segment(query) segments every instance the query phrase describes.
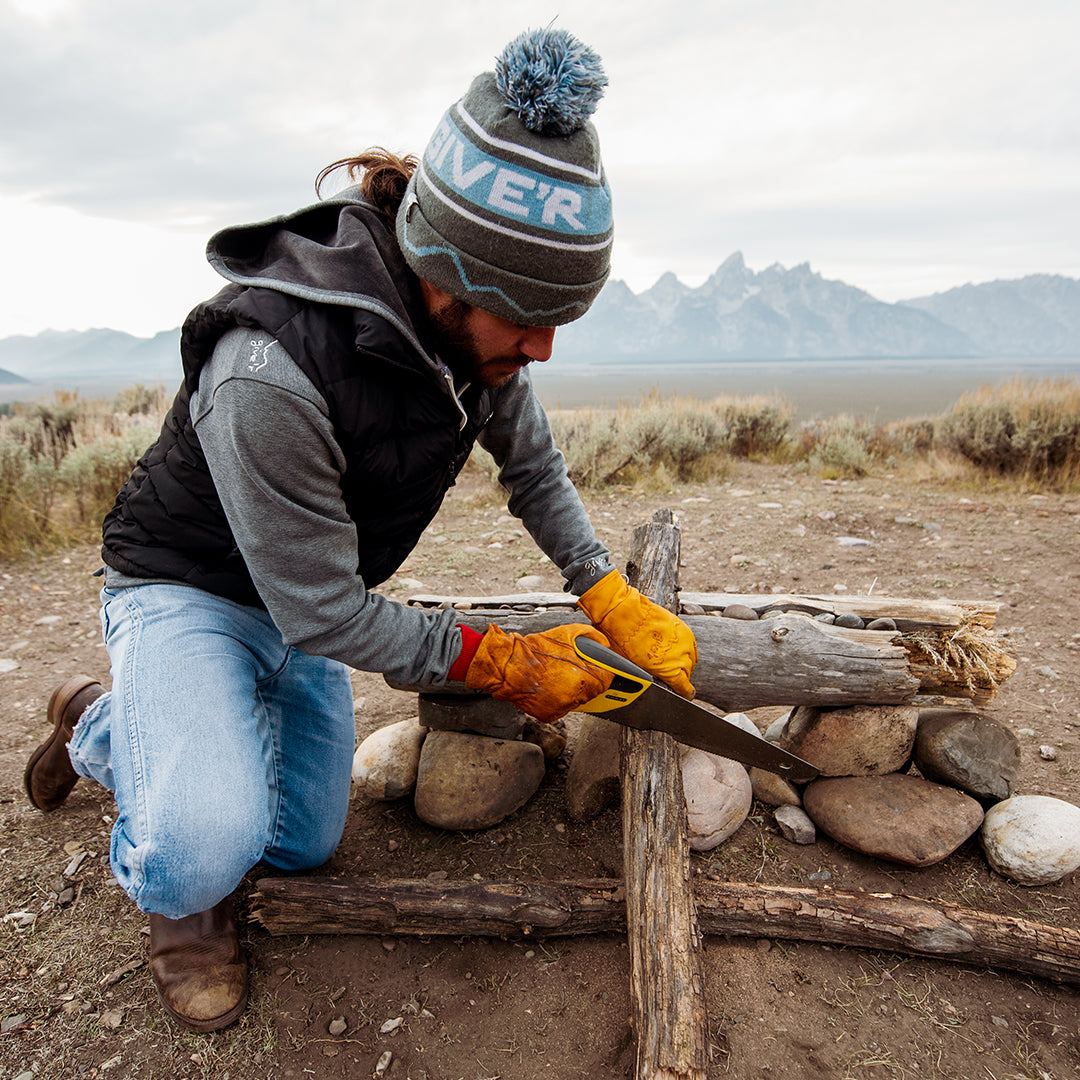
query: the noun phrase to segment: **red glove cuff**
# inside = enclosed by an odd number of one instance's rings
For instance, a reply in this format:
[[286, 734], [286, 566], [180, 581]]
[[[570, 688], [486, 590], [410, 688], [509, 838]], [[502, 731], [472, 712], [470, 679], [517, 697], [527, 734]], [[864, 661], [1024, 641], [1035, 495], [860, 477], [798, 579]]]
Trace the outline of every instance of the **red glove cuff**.
[[448, 680], [464, 682], [468, 669], [483, 638], [482, 634], [462, 624], [458, 624], [462, 640], [462, 648], [460, 654], [453, 664], [448, 674]]

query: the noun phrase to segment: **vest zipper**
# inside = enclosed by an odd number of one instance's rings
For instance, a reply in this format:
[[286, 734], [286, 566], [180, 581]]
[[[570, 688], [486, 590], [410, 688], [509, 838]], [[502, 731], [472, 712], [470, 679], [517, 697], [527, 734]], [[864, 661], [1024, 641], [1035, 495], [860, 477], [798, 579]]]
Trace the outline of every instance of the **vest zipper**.
[[[450, 395], [456, 406], [460, 415], [459, 434], [465, 429], [468, 421], [468, 416], [460, 400], [458, 392], [454, 384], [453, 374], [448, 367], [443, 364], [441, 368], [443, 377], [447, 385]], [[462, 388], [462, 392], [468, 389], [470, 384], [466, 383]]]

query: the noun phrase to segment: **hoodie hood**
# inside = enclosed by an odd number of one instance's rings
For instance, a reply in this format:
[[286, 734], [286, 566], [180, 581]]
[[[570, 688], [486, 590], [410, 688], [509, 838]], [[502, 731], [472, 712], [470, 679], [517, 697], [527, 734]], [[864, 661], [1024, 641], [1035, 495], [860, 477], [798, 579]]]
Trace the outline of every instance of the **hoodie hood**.
[[262, 222], [226, 228], [211, 236], [206, 251], [209, 264], [224, 278], [238, 285], [270, 289], [308, 301], [368, 310], [389, 321], [423, 355], [432, 358], [431, 342], [425, 343], [412, 313], [426, 311], [418, 280], [404, 261], [394, 233], [394, 223], [360, 197], [360, 188], [353, 186], [330, 198], [295, 212]]

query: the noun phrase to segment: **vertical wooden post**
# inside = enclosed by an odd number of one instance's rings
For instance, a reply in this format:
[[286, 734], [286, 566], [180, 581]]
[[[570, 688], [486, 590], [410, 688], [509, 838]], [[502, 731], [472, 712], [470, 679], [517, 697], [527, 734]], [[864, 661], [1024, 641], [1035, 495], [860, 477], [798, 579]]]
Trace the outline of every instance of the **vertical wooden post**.
[[[622, 729], [621, 766], [625, 892], [631, 966], [632, 1021], [637, 1039], [636, 1080], [704, 1080], [706, 1073], [707, 1013], [704, 1001], [699, 934], [689, 876], [690, 856], [678, 744], [665, 733]], [[680, 534], [671, 511], [657, 511], [647, 524], [635, 530], [627, 569], [630, 583], [663, 607], [676, 611]]]

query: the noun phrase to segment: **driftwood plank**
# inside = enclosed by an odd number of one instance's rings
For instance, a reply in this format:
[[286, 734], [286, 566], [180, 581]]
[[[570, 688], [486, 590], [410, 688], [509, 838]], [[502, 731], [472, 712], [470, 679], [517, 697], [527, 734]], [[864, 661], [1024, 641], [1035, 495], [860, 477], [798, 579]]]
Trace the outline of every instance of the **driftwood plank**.
[[[889, 894], [715, 881], [696, 876], [692, 881], [699, 927], [702, 933], [742, 937], [775, 938], [879, 949], [1025, 973], [1080, 986], [1080, 931], [957, 906]], [[329, 879], [291, 877], [259, 879], [250, 917], [275, 935], [308, 933], [437, 936], [553, 937], [626, 932], [626, 897], [622, 882], [615, 879], [572, 881], [495, 882], [397, 879]]]
[[[623, 728], [621, 734], [621, 776], [625, 898], [631, 967], [631, 1020], [637, 1039], [636, 1080], [705, 1080], [707, 1058], [707, 1010], [705, 1005], [700, 942], [690, 882], [690, 851], [678, 743], [664, 733]], [[660, 605], [674, 611], [677, 605], [680, 533], [671, 510], [661, 510], [634, 532], [626, 568], [629, 582]]]

